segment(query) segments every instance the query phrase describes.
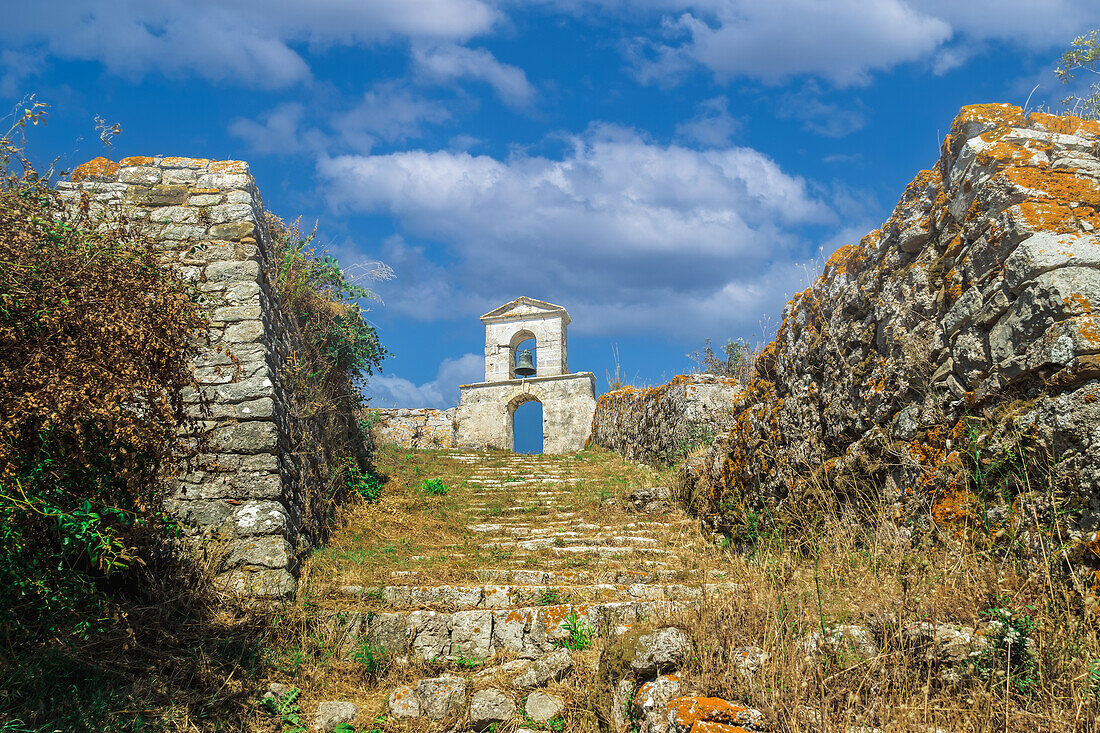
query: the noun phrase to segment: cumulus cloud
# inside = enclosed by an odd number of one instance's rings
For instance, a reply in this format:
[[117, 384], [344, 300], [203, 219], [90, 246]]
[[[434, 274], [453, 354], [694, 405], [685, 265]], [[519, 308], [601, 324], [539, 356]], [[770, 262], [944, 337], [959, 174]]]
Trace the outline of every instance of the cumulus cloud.
[[456, 358], [447, 358], [440, 363], [435, 379], [419, 385], [407, 379], [392, 375], [373, 376], [367, 383], [365, 391], [372, 407], [395, 407], [414, 408], [425, 407], [444, 409], [457, 405], [460, 385], [484, 381], [484, 359], [483, 355], [468, 353]]
[[520, 68], [499, 62], [488, 50], [467, 48], [453, 44], [416, 48], [413, 52], [413, 60], [418, 72], [423, 78], [443, 82], [464, 78], [479, 80], [488, 84], [506, 105], [521, 108], [529, 106], [535, 98], [535, 91]]
[[386, 295], [389, 310], [425, 316], [424, 292], [435, 292], [438, 306], [429, 317], [467, 317], [504, 299], [527, 293], [588, 311], [591, 317], [576, 320], [580, 331], [608, 333], [622, 328], [694, 334], [713, 324], [712, 305], [761, 302], [764, 292], [786, 292], [786, 279], [778, 273], [800, 252], [799, 228], [833, 221], [831, 208], [813, 195], [804, 179], [785, 173], [771, 158], [747, 147], [725, 147], [701, 151], [650, 142], [631, 129], [599, 125], [571, 139], [560, 158], [517, 153], [505, 159], [461, 152], [416, 150], [382, 155], [347, 155], [320, 159], [317, 170], [333, 207], [396, 217], [404, 237], [434, 243], [431, 260], [448, 262], [446, 270], [424, 275], [407, 295], [401, 291], [402, 258], [412, 262], [428, 260], [404, 243], [382, 255], [400, 274]]
[[398, 38], [462, 41], [489, 31], [498, 20], [498, 12], [482, 0], [316, 0], [245, 0], [229, 3], [218, 0], [167, 0], [163, 2], [72, 0], [40, 0], [34, 3], [13, 4], [5, 8], [0, 38], [8, 47], [42, 49], [59, 58], [100, 61], [110, 72], [138, 77], [154, 71], [170, 74], [193, 74], [212, 81], [232, 80], [266, 88], [282, 87], [309, 79], [311, 70], [294, 45], [364, 44]]
[[303, 128], [302, 123], [305, 116], [305, 106], [299, 103], [284, 103], [265, 113], [259, 121], [239, 117], [232, 120], [227, 128], [230, 134], [244, 141], [253, 152], [261, 154], [293, 154], [308, 151], [319, 151], [326, 147], [326, 136], [316, 128]]

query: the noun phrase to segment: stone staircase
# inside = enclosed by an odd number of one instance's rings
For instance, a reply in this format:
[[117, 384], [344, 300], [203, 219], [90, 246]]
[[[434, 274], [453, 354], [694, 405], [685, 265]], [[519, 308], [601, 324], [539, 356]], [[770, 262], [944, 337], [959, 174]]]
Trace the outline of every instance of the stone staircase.
[[[469, 692], [478, 693], [480, 682], [498, 671], [540, 664], [580, 637], [611, 640], [641, 621], [656, 626], [698, 606], [706, 595], [734, 590], [718, 570], [705, 567], [710, 553], [696, 523], [661, 497], [661, 490], [624, 481], [618, 487], [598, 486], [569, 456], [535, 456], [450, 450], [440, 457], [454, 485], [448, 498], [462, 510], [462, 536], [408, 558], [405, 567], [370, 577], [370, 582], [350, 582], [338, 575], [330, 580], [322, 597], [345, 626], [347, 637], [385, 651], [393, 661], [414, 668], [423, 663], [451, 664], [455, 671], [444, 677], [408, 683], [389, 694], [388, 716], [450, 721], [461, 731]], [[453, 706], [427, 700], [449, 689]], [[492, 695], [523, 695], [506, 685]], [[441, 574], [439, 560], [462, 567]], [[636, 502], [630, 495], [639, 488], [649, 489]], [[462, 677], [464, 668], [480, 670]]]

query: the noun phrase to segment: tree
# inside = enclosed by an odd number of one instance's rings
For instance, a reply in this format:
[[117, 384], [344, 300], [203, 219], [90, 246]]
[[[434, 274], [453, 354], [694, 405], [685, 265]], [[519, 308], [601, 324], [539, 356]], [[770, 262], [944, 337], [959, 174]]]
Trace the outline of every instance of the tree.
[[[1092, 30], [1088, 34], [1075, 38], [1070, 49], [1063, 53], [1059, 65], [1054, 72], [1064, 84], [1072, 84], [1078, 71], [1085, 71], [1100, 76], [1100, 71], [1097, 67], [1100, 63], [1100, 30]], [[1100, 119], [1100, 82], [1093, 81], [1083, 95], [1075, 93], [1063, 98], [1062, 103], [1071, 114], [1085, 118]]]

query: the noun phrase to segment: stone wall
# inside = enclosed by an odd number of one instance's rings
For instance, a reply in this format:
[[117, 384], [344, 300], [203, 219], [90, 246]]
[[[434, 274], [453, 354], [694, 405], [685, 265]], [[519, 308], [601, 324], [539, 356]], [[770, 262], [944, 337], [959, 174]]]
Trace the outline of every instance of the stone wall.
[[493, 447], [513, 451], [513, 421], [515, 409], [527, 401], [537, 400], [543, 405], [543, 449], [545, 453], [566, 453], [583, 449], [589, 436], [592, 415], [595, 408], [595, 376], [588, 371], [574, 374], [462, 385], [460, 389], [460, 403], [457, 409], [457, 445], [465, 447]]
[[393, 445], [413, 449], [443, 449], [455, 447], [456, 416], [457, 408], [442, 410], [423, 408], [416, 409], [396, 408], [373, 408], [367, 411], [367, 419], [372, 425], [371, 429], [376, 443]]
[[[757, 362], [755, 376], [737, 402], [735, 426], [708, 457], [697, 495], [711, 497], [715, 525], [735, 520], [718, 508], [766, 504], [784, 511], [822, 495], [822, 486], [833, 496], [876, 495], [884, 510], [924, 528], [959, 522], [1009, 521], [1026, 528], [1041, 493], [1062, 498], [1071, 512], [1064, 537], [1092, 540], [1100, 514], [1100, 259], [1100, 123], [1022, 111], [1010, 105], [982, 105], [964, 108], [954, 122], [935, 168], [917, 174], [884, 226], [832, 255], [818, 281], [788, 302], [777, 338]], [[974, 450], [999, 480], [1014, 470], [1032, 474], [999, 484], [975, 484]]]
[[[321, 425], [300, 417], [284, 362], [300, 349], [303, 338], [293, 317], [285, 313], [272, 286], [275, 264], [261, 199], [246, 162], [157, 156], [125, 158], [118, 164], [101, 157], [75, 169], [71, 182], [58, 184], [61, 195], [73, 201], [87, 195], [92, 212], [109, 219], [121, 212], [156, 241], [164, 263], [196, 283], [205, 296], [210, 322], [209, 340], [195, 366], [195, 377], [210, 407], [204, 425], [208, 451], [197, 456], [189, 471], [175, 477], [167, 505], [193, 536], [219, 536], [227, 541], [220, 582], [226, 587], [246, 594], [283, 596], [293, 594], [298, 555], [318, 539], [326, 510], [313, 482], [329, 475], [329, 457], [320, 442]], [[185, 397], [198, 409], [200, 395], [195, 391]]]
[[627, 458], [653, 464], [668, 464], [684, 452], [711, 443], [716, 436], [732, 427], [734, 401], [741, 391], [736, 380], [708, 374], [678, 376], [668, 383], [656, 387], [640, 389], [628, 387], [606, 393], [598, 399], [593, 417], [590, 443], [611, 449]]

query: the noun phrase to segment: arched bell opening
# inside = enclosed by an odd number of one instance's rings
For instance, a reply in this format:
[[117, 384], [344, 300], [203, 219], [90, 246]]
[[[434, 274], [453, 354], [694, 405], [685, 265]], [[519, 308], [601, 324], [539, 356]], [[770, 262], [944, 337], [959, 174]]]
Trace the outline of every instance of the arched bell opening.
[[545, 416], [542, 402], [533, 396], [525, 395], [523, 397], [515, 399], [508, 405], [508, 434], [511, 438], [513, 452], [519, 454], [542, 454], [546, 438], [546, 429]]
[[[520, 330], [510, 339], [509, 374], [509, 379], [513, 379], [537, 376], [537, 342], [535, 334], [528, 330]], [[529, 352], [529, 360], [527, 357], [524, 352]]]

